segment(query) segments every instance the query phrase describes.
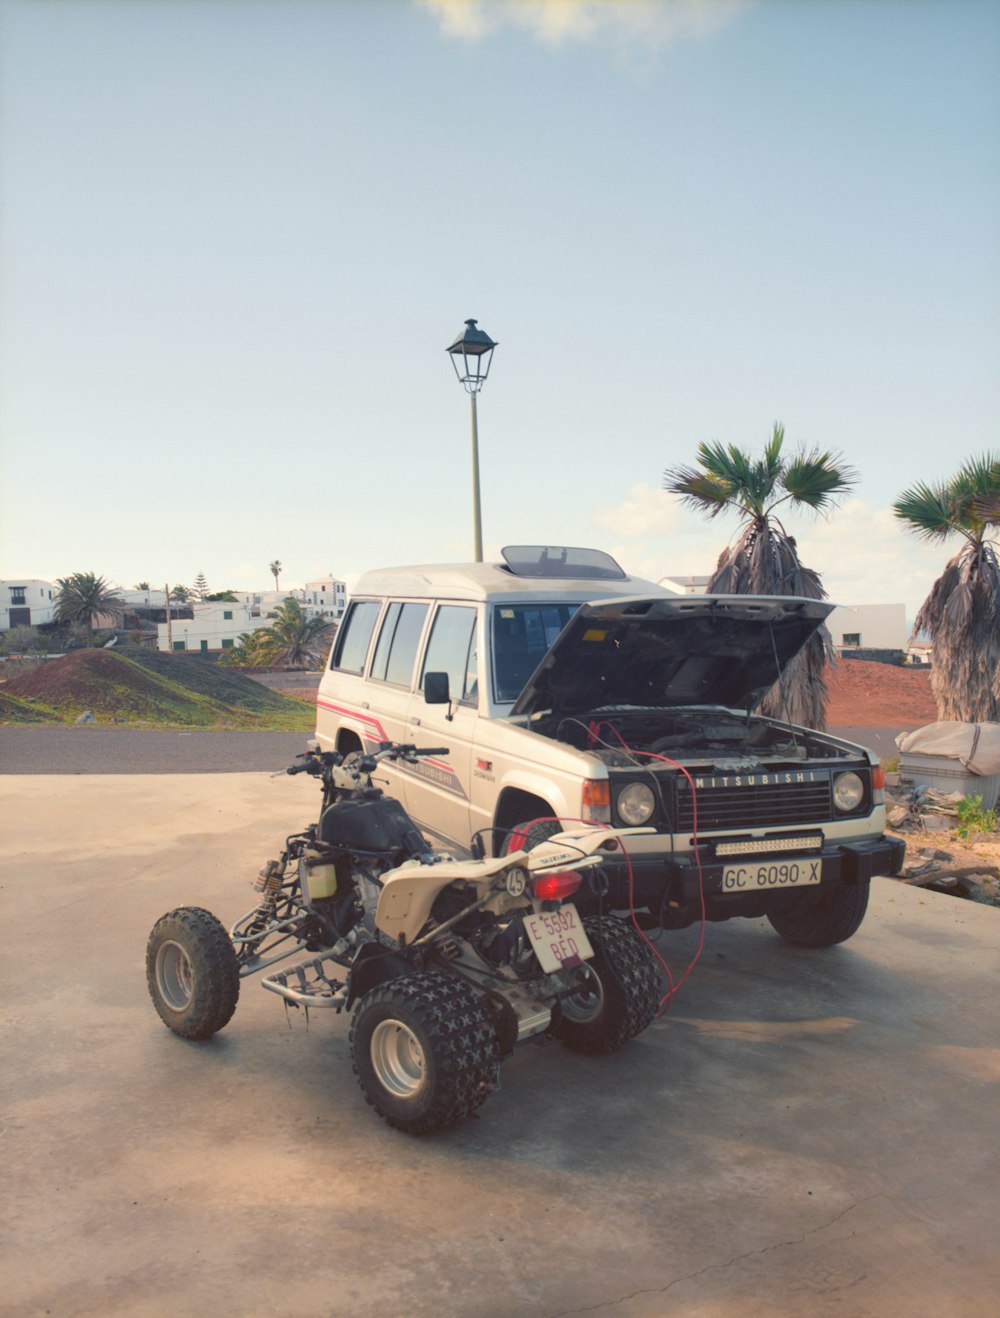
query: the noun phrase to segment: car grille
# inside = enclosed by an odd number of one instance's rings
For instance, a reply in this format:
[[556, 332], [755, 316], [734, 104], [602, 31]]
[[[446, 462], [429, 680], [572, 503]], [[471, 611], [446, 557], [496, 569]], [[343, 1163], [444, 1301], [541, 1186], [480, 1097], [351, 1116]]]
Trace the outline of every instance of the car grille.
[[[754, 783], [737, 786], [702, 786], [697, 789], [697, 826], [699, 832], [774, 827], [812, 823], [829, 820], [833, 814], [830, 778], [825, 776], [818, 780], [799, 783]], [[685, 779], [677, 783], [677, 829], [689, 830], [695, 827], [691, 788]]]

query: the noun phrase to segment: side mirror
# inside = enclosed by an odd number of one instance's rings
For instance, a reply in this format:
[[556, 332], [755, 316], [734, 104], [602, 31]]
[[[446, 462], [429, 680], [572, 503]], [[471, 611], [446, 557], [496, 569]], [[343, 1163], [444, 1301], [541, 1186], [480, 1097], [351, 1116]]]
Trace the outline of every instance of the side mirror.
[[426, 704], [450, 704], [450, 697], [449, 677], [447, 672], [427, 672], [424, 677], [424, 696]]

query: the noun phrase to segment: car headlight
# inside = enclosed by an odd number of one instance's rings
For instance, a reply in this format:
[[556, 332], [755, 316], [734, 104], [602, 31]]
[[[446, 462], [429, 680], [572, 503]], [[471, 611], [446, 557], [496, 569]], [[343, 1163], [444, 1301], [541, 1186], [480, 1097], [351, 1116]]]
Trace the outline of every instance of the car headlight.
[[855, 810], [862, 801], [864, 794], [864, 784], [858, 774], [853, 772], [846, 772], [835, 776], [833, 787], [833, 797], [836, 808], [840, 811], [847, 812]]
[[626, 824], [636, 826], [646, 823], [655, 811], [655, 797], [650, 787], [643, 783], [633, 783], [622, 790], [617, 799], [618, 814]]

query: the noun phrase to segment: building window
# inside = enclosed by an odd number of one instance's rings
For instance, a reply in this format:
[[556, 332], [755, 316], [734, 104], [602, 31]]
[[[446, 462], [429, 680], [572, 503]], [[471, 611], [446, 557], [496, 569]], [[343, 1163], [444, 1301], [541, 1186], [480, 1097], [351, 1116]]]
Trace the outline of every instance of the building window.
[[26, 603], [25, 596], [25, 587], [11, 587], [11, 604], [17, 606], [22, 606]]
[[230, 638], [222, 638], [221, 645], [222, 649], [228, 649], [233, 648], [234, 641]]
[[233, 610], [224, 610], [223, 616], [224, 620], [233, 620]]
[[185, 641], [182, 640], [178, 641], [173, 641], [173, 651], [183, 651], [186, 649], [186, 645]]
[[861, 642], [861, 633], [843, 633], [842, 644], [845, 646], [860, 646]]

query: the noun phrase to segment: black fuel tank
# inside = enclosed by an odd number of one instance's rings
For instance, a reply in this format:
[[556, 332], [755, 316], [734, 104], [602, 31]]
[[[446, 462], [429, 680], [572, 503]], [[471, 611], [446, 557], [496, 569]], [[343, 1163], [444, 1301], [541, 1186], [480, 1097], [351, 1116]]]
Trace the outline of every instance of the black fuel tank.
[[366, 800], [343, 800], [329, 807], [320, 818], [319, 832], [321, 840], [330, 846], [366, 851], [391, 853], [395, 859], [398, 853], [400, 859], [421, 854], [428, 849], [422, 835], [399, 802], [390, 796]]

